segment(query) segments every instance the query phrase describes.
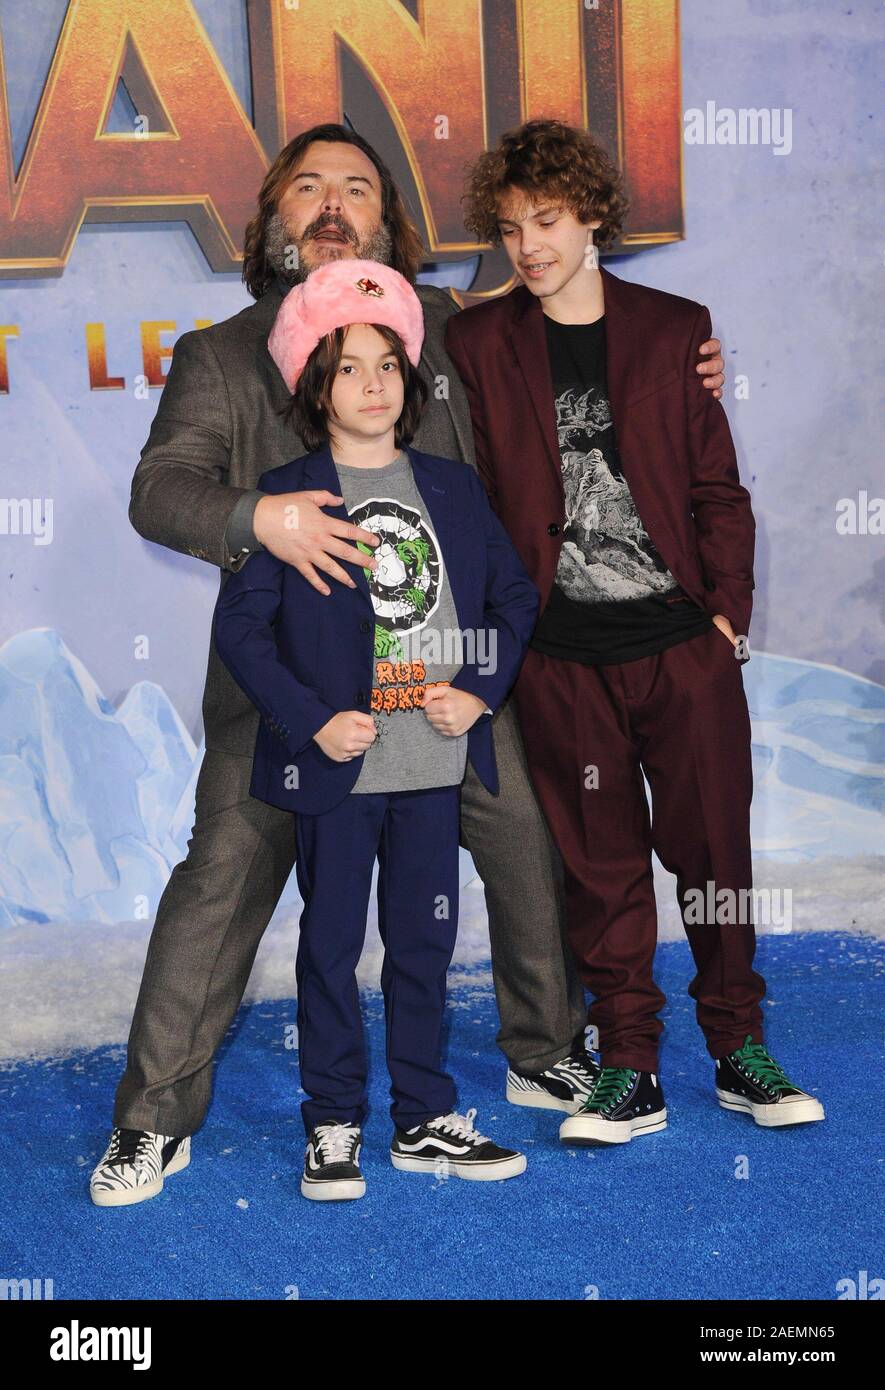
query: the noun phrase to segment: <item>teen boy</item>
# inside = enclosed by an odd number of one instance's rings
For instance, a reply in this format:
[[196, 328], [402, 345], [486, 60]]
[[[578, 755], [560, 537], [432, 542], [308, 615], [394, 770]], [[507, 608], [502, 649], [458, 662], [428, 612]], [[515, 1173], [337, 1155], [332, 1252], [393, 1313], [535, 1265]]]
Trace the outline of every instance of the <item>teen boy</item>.
[[[729, 912], [700, 923], [686, 905], [709, 888], [740, 905], [751, 885], [749, 818], [752, 783], [749, 718], [740, 667], [751, 610], [754, 521], [722, 406], [698, 386], [693, 369], [699, 344], [710, 334], [710, 315], [701, 304], [620, 280], [598, 267], [598, 253], [619, 233], [626, 210], [619, 174], [588, 134], [552, 120], [535, 120], [504, 136], [470, 171], [465, 224], [479, 242], [503, 243], [520, 283], [511, 293], [449, 319], [445, 343], [470, 399], [479, 468], [495, 508], [541, 592], [541, 615], [514, 692], [534, 786], [564, 862], [569, 935], [583, 979], [595, 998], [588, 1017], [599, 1029], [602, 1072], [585, 1103], [559, 1130], [566, 1143], [622, 1143], [666, 1127], [666, 1109], [658, 1075], [659, 1010], [666, 1000], [651, 975], [657, 931], [651, 851], [674, 873], [697, 974], [688, 988], [715, 1067], [718, 1103], [770, 1127], [823, 1119], [821, 1104], [794, 1086], [762, 1045], [763, 977], [753, 970], [755, 926]], [[642, 773], [650, 784], [655, 818], [650, 820]]]

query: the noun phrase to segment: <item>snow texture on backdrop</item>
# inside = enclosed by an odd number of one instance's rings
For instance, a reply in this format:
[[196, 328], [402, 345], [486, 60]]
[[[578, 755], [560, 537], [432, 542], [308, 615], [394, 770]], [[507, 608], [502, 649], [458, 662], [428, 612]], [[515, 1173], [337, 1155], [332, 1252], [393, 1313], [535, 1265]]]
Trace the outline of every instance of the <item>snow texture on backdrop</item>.
[[[161, 687], [145, 680], [133, 686], [115, 708], [56, 631], [46, 628], [20, 633], [0, 647], [0, 826], [0, 928], [5, 967], [0, 979], [0, 1057], [41, 1056], [122, 1041], [127, 1035], [153, 914], [172, 869], [185, 854], [193, 822], [195, 784], [202, 756]], [[844, 930], [881, 936], [885, 842], [885, 689], [858, 676], [812, 663], [755, 652], [743, 671], [753, 722], [755, 784], [752, 828], [757, 887], [793, 893], [792, 930]], [[282, 998], [292, 995], [300, 898], [293, 872], [258, 954], [246, 1000]], [[460, 931], [452, 977], [489, 961], [484, 891], [468, 853], [462, 849]], [[683, 937], [671, 876], [657, 865], [661, 939]], [[362, 986], [377, 988], [381, 956], [374, 895], [360, 977]]]

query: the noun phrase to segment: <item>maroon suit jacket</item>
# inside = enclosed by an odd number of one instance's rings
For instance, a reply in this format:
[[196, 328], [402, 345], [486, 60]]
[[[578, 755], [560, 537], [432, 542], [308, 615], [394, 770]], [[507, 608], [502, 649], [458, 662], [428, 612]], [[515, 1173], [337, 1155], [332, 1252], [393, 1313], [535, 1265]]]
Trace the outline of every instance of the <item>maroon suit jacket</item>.
[[[712, 335], [709, 310], [694, 301], [619, 279], [602, 268], [606, 326], [608, 392], [622, 467], [643, 525], [678, 584], [706, 611], [727, 616], [739, 636], [748, 632], [752, 603], [755, 526], [749, 493], [740, 483], [734, 447], [724, 409], [695, 373], [699, 345]], [[465, 387], [471, 410], [478, 468], [496, 511], [540, 593], [542, 613], [555, 576], [565, 521], [561, 465], [541, 300], [520, 284], [509, 293], [451, 316], [446, 323], [445, 345]]]

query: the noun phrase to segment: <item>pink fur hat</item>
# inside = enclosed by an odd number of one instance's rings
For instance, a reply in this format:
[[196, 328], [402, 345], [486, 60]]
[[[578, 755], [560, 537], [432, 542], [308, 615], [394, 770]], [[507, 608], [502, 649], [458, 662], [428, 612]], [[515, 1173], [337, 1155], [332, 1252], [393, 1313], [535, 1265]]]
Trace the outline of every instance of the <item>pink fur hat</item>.
[[346, 258], [327, 263], [308, 275], [305, 281], [295, 285], [283, 298], [268, 340], [268, 348], [289, 390], [293, 393], [308, 358], [321, 339], [336, 328], [355, 323], [377, 323], [393, 328], [402, 338], [410, 363], [417, 368], [424, 336], [423, 310], [416, 293], [403, 276], [391, 267], [372, 260]]

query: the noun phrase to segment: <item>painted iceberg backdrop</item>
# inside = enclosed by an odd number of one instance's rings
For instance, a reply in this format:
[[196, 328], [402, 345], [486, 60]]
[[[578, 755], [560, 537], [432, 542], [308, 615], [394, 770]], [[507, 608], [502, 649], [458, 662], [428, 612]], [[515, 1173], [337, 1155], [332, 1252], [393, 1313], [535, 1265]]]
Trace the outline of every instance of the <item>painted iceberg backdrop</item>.
[[[160, 686], [147, 680], [134, 685], [116, 707], [105, 698], [87, 670], [54, 629], [39, 628], [17, 634], [0, 648], [0, 927], [59, 922], [119, 923], [152, 916], [173, 867], [186, 853], [193, 821], [195, 782], [203, 755]], [[756, 652], [743, 670], [753, 723], [754, 784], [753, 853], [785, 864], [885, 854], [885, 688], [842, 670]], [[463, 883], [476, 878], [469, 856], [462, 849]], [[293, 873], [282, 902], [300, 903]]]

